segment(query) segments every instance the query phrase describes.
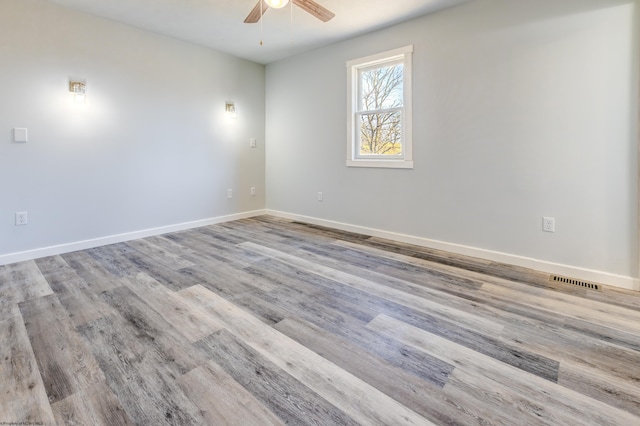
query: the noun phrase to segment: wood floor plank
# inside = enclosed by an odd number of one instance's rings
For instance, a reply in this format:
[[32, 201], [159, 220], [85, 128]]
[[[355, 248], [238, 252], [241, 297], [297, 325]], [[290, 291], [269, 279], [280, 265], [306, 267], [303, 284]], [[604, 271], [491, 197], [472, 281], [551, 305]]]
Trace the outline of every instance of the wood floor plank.
[[87, 250], [87, 253], [92, 257], [105, 269], [112, 275], [118, 278], [129, 276], [137, 271], [137, 267], [141, 267], [122, 255], [123, 250], [130, 253], [135, 251], [131, 248], [128, 248], [124, 243], [119, 243], [95, 248]]
[[179, 293], [202, 304], [211, 315], [226, 323], [226, 328], [233, 332], [262, 355], [313, 390], [357, 421], [365, 423], [400, 424], [432, 424], [426, 419], [372, 387], [273, 329], [202, 286], [196, 286], [183, 290]]
[[[619, 408], [640, 417], [640, 401], [637, 399], [640, 394], [640, 385], [637, 381], [631, 384], [628, 380], [621, 380], [600, 370], [570, 363], [563, 362], [560, 367], [558, 383], [563, 386], [602, 402], [606, 403], [611, 406]], [[631, 375], [635, 373], [637, 366], [634, 366], [630, 371]]]
[[[580, 320], [594, 321], [603, 325], [640, 337], [640, 330], [637, 325], [640, 320], [640, 313], [628, 309], [583, 299], [579, 305], [575, 296], [554, 293], [549, 290], [542, 290], [532, 289], [521, 284], [513, 283], [512, 289], [487, 283], [482, 286], [487, 291], [507, 298], [511, 298], [523, 291], [523, 286], [527, 291], [526, 304], [552, 312], [562, 312], [564, 316]], [[540, 292], [545, 292], [545, 297], [539, 296]]]
[[220, 274], [216, 273], [215, 269], [209, 264], [193, 268], [187, 268], [181, 271], [187, 273], [197, 280], [199, 284], [217, 293], [226, 298], [231, 298], [240, 293], [249, 292], [256, 290], [256, 288], [246, 282], [240, 281], [236, 281], [224, 272]]
[[514, 321], [514, 325], [508, 327], [500, 334], [499, 339], [509, 345], [547, 357], [552, 357], [560, 362], [557, 382], [568, 388], [606, 402], [611, 405], [638, 415], [640, 414], [640, 399], [636, 397], [640, 394], [640, 370], [638, 370], [639, 352], [606, 341], [598, 340], [577, 332], [539, 322], [520, 324]]
[[238, 268], [243, 268], [250, 265], [257, 260], [261, 260], [262, 257], [250, 252], [246, 252], [237, 245], [222, 241], [206, 232], [206, 228], [199, 228], [187, 235], [179, 233], [167, 235], [167, 237], [192, 250], [196, 257], [184, 256], [195, 263], [199, 263], [198, 259], [204, 258], [210, 260], [215, 260], [232, 266]]
[[[491, 315], [507, 325], [507, 328], [513, 330], [515, 326], [530, 336], [524, 339], [512, 338], [508, 346], [526, 348], [548, 357], [558, 353], [557, 344], [551, 344], [547, 336], [569, 331], [562, 328], [567, 321], [563, 315], [549, 315], [549, 311], [527, 302], [529, 297], [521, 297], [515, 292], [507, 299], [485, 291], [470, 291], [463, 287], [457, 290], [452, 288], [446, 289], [439, 287], [438, 289], [460, 298], [466, 298], [477, 306], [483, 307], [486, 311], [485, 315]], [[453, 270], [451, 267], [393, 252], [388, 252], [375, 248], [358, 246], [352, 243], [337, 241], [334, 245], [364, 252], [372, 256], [377, 255], [422, 269], [427, 268], [462, 279], [468, 277], [476, 281], [482, 280], [503, 287], [513, 286], [514, 289], [527, 289], [531, 286], [525, 286], [492, 277], [484, 277], [479, 273], [468, 271]], [[595, 325], [582, 321], [572, 320], [575, 340], [596, 343], [604, 336], [611, 341], [624, 344], [633, 349], [640, 348], [635, 338], [626, 333]], [[576, 304], [580, 304], [581, 299], [568, 294], [558, 294], [557, 298]], [[523, 294], [533, 292], [556, 296], [554, 292], [534, 287]], [[544, 343], [530, 347], [522, 343], [533, 340]], [[403, 267], [385, 271], [396, 276], [399, 269], [404, 272]], [[609, 360], [609, 355], [592, 360], [597, 364], [602, 360]], [[603, 309], [602, 304], [588, 303], [592, 308]], [[614, 308], [618, 312], [626, 313], [628, 309]], [[584, 354], [574, 355], [574, 359], [582, 358]], [[433, 282], [429, 280], [429, 286], [434, 286]], [[539, 350], [548, 347], [546, 351]], [[564, 339], [558, 338], [556, 342]], [[493, 356], [500, 359], [500, 356]], [[628, 376], [626, 372], [622, 374]]]
[[[436, 295], [428, 300], [402, 291], [388, 285], [384, 279], [380, 280], [386, 284], [380, 284], [370, 276], [366, 279], [287, 254], [260, 246], [252, 245], [251, 248], [270, 255], [275, 259], [292, 266], [299, 270], [306, 270], [365, 293], [355, 297], [360, 299], [358, 306], [352, 310], [357, 311], [370, 299], [367, 294], [379, 298], [370, 304], [379, 308], [393, 316], [446, 337], [465, 344], [492, 356], [552, 381], [556, 381], [558, 374], [558, 363], [554, 361], [499, 342], [492, 336], [498, 334], [504, 326], [495, 321], [489, 320], [472, 313], [467, 313], [457, 308], [451, 308], [449, 304], [432, 301]], [[304, 273], [297, 271], [298, 277], [302, 279]], [[453, 324], [464, 324], [464, 328]], [[432, 292], [424, 290], [431, 297]], [[423, 308], [415, 311], [420, 304]], [[476, 326], [471, 325], [475, 320]]]
[[462, 345], [481, 354], [489, 356], [495, 359], [554, 383], [558, 381], [559, 363], [556, 359], [539, 354], [499, 338], [499, 334], [495, 335], [489, 335], [480, 331], [470, 331], [465, 328], [457, 327], [453, 324], [439, 321], [431, 316], [418, 312], [403, 312], [399, 313], [389, 312], [389, 316], [448, 340]]
[[248, 312], [268, 325], [272, 326], [281, 321], [288, 316], [288, 313], [284, 314], [280, 308], [272, 306], [261, 299], [258, 295], [266, 294], [263, 292], [243, 292], [228, 298], [229, 301]]
[[225, 371], [280, 418], [285, 423], [317, 425], [354, 425], [358, 424], [346, 414], [328, 402], [322, 397], [269, 360], [265, 358], [257, 351], [235, 337], [229, 332], [224, 329], [196, 343], [197, 347], [219, 364]]
[[[193, 370], [178, 378], [178, 382], [188, 397], [198, 406], [206, 423], [210, 425], [235, 425], [239, 426], [252, 425], [285, 425], [284, 421], [275, 415], [243, 386], [236, 381], [218, 365], [212, 361]], [[271, 402], [275, 398], [269, 398], [267, 402]]]
[[52, 290], [38, 268], [34, 261], [29, 261], [20, 263], [0, 266], [0, 296], [3, 298], [10, 298], [16, 303], [52, 294]]
[[70, 396], [51, 405], [56, 421], [60, 425], [100, 425], [123, 426], [134, 425], [109, 387], [103, 381]]
[[273, 233], [269, 233], [269, 229], [259, 222], [250, 219], [242, 221], [245, 226], [241, 227], [230, 226], [224, 223], [217, 225], [217, 229], [224, 229], [224, 235], [232, 235], [242, 242], [253, 241], [269, 245], [279, 245], [296, 246], [304, 243], [304, 240], [297, 236], [289, 234], [287, 235], [281, 235]]
[[33, 260], [20, 263], [0, 266], [0, 321], [13, 317], [13, 308], [16, 304], [26, 300], [29, 300], [52, 294], [54, 294], [48, 283]]
[[91, 293], [96, 294], [113, 289], [122, 285], [118, 277], [113, 275], [97, 260], [86, 251], [79, 251], [60, 255], [62, 258], [86, 284]]
[[438, 270], [432, 267], [423, 267], [427, 262], [404, 262], [397, 260], [401, 256], [382, 256], [376, 251], [358, 250], [354, 248], [352, 244], [341, 241], [335, 241], [330, 244], [323, 245], [315, 244], [303, 245], [300, 249], [318, 255], [320, 259], [333, 260], [333, 263], [323, 263], [328, 266], [337, 265], [347, 265], [368, 271], [372, 271], [398, 279], [400, 282], [405, 281], [416, 284], [429, 284], [425, 286], [430, 289], [465, 291], [480, 289], [484, 282], [480, 280], [464, 276], [453, 268], [442, 268]]
[[[307, 322], [290, 318], [287, 318], [277, 324], [274, 328], [373, 386], [435, 423], [448, 425], [459, 424], [482, 424], [480, 413], [475, 413], [463, 408], [453, 400], [442, 396], [439, 391], [442, 386], [435, 385], [428, 381], [422, 380], [400, 368], [388, 363], [346, 339], [332, 334]], [[393, 380], [388, 379], [393, 376]]]
[[[372, 237], [363, 241], [363, 245], [388, 251], [403, 254], [420, 259], [432, 261], [441, 264], [475, 272], [479, 272], [489, 276], [492, 276], [512, 281], [548, 287], [548, 274], [543, 273], [530, 269], [513, 265], [503, 264], [483, 259], [451, 253], [440, 250], [427, 248], [404, 243], [396, 242], [376, 237]], [[580, 294], [585, 294], [585, 289], [575, 288], [570, 291]]]
[[0, 421], [9, 424], [20, 424], [35, 423], [53, 424], [54, 420], [43, 381], [40, 375], [37, 362], [31, 346], [23, 320], [17, 305], [14, 305], [4, 320], [0, 321]]
[[627, 412], [610, 406], [604, 403], [522, 371], [511, 366], [452, 342], [386, 316], [382, 315], [370, 322], [368, 327], [387, 336], [393, 336], [404, 342], [457, 365], [456, 375], [459, 369], [466, 374], [474, 377], [478, 382], [477, 386], [484, 390], [489, 389], [497, 383], [513, 392], [513, 397], [525, 398], [543, 409], [534, 413], [533, 419], [540, 420], [544, 416], [547, 424], [588, 424], [594, 422], [598, 424], [628, 425], [634, 423], [638, 418]]
[[199, 283], [197, 279], [187, 272], [188, 268], [177, 271], [164, 265], [163, 263], [156, 262], [148, 256], [142, 254], [125, 243], [102, 247], [98, 250], [94, 250], [90, 252], [94, 258], [103, 264], [104, 268], [108, 269], [113, 274], [119, 277], [129, 277], [134, 276], [139, 272], [143, 272], [150, 276], [169, 288], [177, 290]]
[[212, 283], [218, 283], [233, 292], [250, 291], [254, 290], [267, 291], [277, 290], [279, 287], [268, 280], [263, 279], [258, 275], [250, 273], [253, 265], [240, 269], [235, 268], [223, 262], [208, 259], [201, 262], [197, 267], [184, 269], [182, 271], [188, 271], [203, 282]]
[[340, 240], [361, 243], [372, 238], [367, 235], [355, 233], [327, 227], [294, 221], [292, 225], [296, 226], [297, 224], [299, 230], [308, 234], [323, 237], [328, 237], [336, 240]]
[[273, 316], [284, 318], [296, 317], [304, 320], [338, 336], [350, 341], [372, 355], [380, 358], [392, 365], [405, 371], [421, 379], [439, 386], [446, 382], [452, 366], [440, 360], [422, 353], [410, 347], [375, 334], [365, 328], [365, 323], [357, 319], [349, 317], [333, 308], [325, 307], [323, 312], [318, 316], [319, 307], [311, 307], [298, 298], [284, 298], [272, 293], [258, 296], [254, 294], [244, 294], [233, 300], [241, 300], [246, 310], [251, 313], [269, 310]]
[[77, 326], [109, 314], [111, 312], [110, 308], [101, 301], [83, 279], [78, 276], [74, 269], [71, 268], [61, 256], [53, 256], [36, 260], [36, 263], [60, 302], [66, 310], [73, 325]]
[[[264, 300], [259, 300], [251, 295], [243, 295], [233, 300], [248, 301], [245, 305], [250, 311], [260, 307], [263, 312], [273, 312], [274, 307], [279, 306], [286, 310], [271, 315], [287, 317], [286, 312], [290, 312], [340, 336], [344, 336], [367, 351], [384, 359], [392, 365], [399, 366], [409, 373], [440, 386], [446, 382], [451, 366], [436, 359], [423, 356], [410, 348], [392, 344], [387, 340], [376, 338], [364, 328], [364, 324], [374, 318], [381, 311], [388, 312], [394, 308], [404, 316], [410, 314], [408, 309], [354, 290], [349, 287], [322, 277], [299, 270], [277, 262], [266, 260], [256, 265], [255, 272], [280, 284], [281, 289], [267, 294], [253, 293]], [[438, 328], [447, 327], [442, 321], [432, 326]]]
[[[191, 342], [173, 324], [169, 322], [127, 286], [123, 286], [101, 294], [101, 298], [117, 312], [109, 321], [116, 326], [112, 332], [121, 333], [132, 351], [136, 353], [152, 353], [162, 360], [163, 368], [173, 376], [177, 377], [197, 367], [206, 361], [195, 349], [191, 348]], [[216, 322], [216, 318], [210, 318], [209, 321]], [[100, 320], [90, 324], [90, 328]]]
[[152, 258], [154, 262], [156, 262], [176, 271], [185, 268], [194, 266], [194, 263], [183, 258], [178, 252], [174, 252], [152, 242], [148, 239], [143, 239], [139, 240], [135, 240], [127, 242], [127, 245]]
[[194, 342], [202, 338], [223, 328], [223, 326], [205, 313], [197, 306], [179, 297], [173, 292], [169, 290], [157, 281], [142, 272], [129, 280], [125, 281], [125, 285], [152, 309], [159, 314], [170, 324], [175, 328], [177, 332], [190, 342]]
[[365, 294], [354, 295], [348, 291], [352, 288], [319, 275], [311, 273], [271, 259], [268, 259], [244, 270], [255, 276], [278, 284], [278, 289], [268, 292], [271, 296], [285, 298], [289, 300], [298, 300], [303, 302], [306, 309], [316, 312], [318, 316], [322, 316], [325, 306], [331, 306], [331, 308], [344, 314], [364, 322], [368, 322], [378, 314], [380, 306], [368, 306], [364, 303]]
[[242, 246], [253, 251], [260, 253], [296, 267], [302, 270], [306, 270], [353, 287], [396, 302], [408, 307], [447, 319], [454, 320], [459, 323], [467, 325], [472, 328], [481, 329], [487, 333], [499, 333], [504, 327], [494, 322], [472, 314], [440, 304], [434, 303], [427, 299], [419, 298], [415, 296], [375, 282], [303, 259], [295, 256], [252, 243], [243, 243]]
[[70, 320], [66, 311], [54, 294], [40, 298], [21, 302], [19, 306], [44, 385], [50, 402], [55, 402], [105, 379], [104, 375], [87, 345], [78, 333]]
[[171, 325], [142, 301], [128, 287], [121, 287], [102, 294], [102, 298], [117, 311], [118, 315], [102, 318], [79, 327], [79, 331], [91, 345], [101, 368], [104, 372], [109, 386], [132, 421], [137, 424], [178, 424], [183, 425], [202, 424], [204, 420], [198, 408], [185, 394], [177, 382], [177, 378], [206, 362], [206, 358], [193, 349], [188, 341], [173, 329]]

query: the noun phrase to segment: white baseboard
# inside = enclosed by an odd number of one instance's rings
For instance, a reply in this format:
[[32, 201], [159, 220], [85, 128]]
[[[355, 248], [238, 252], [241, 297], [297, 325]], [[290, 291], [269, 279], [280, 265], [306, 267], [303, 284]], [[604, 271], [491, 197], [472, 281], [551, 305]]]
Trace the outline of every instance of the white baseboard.
[[52, 246], [25, 251], [0, 255], [0, 266], [13, 263], [72, 252], [112, 244], [153, 236], [200, 227], [241, 219], [257, 216], [265, 214], [265, 209], [240, 213], [189, 222], [188, 222], [143, 230], [91, 239]]
[[606, 272], [566, 265], [515, 255], [456, 244], [403, 234], [327, 220], [295, 214], [267, 209], [266, 213], [274, 216], [342, 230], [396, 241], [483, 259], [532, 269], [543, 272], [565, 276], [630, 290], [640, 291], [640, 280], [636, 278], [613, 274]]

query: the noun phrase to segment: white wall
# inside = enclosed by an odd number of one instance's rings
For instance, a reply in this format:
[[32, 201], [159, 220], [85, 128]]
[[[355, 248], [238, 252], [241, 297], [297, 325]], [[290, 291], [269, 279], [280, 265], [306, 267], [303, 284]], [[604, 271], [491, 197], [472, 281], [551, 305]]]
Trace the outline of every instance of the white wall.
[[[637, 125], [638, 59], [636, 4], [633, 0], [481, 0], [268, 65], [266, 81], [267, 116], [267, 209], [326, 222], [358, 226], [423, 238], [424, 243], [490, 258], [498, 258], [555, 272], [564, 271], [629, 287], [637, 287], [638, 267]], [[345, 168], [346, 108], [346, 61], [409, 44], [414, 44], [414, 170]], [[556, 233], [541, 232], [542, 215], [556, 217]], [[324, 203], [316, 200], [317, 191], [324, 191]]]
[[[227, 55], [66, 9], [42, 0], [3, 0], [0, 4], [0, 260], [20, 260], [16, 253], [71, 243], [240, 213], [264, 208], [264, 66], [231, 57]], [[85, 79], [87, 83], [87, 105], [74, 105], [68, 93], [69, 78]], [[30, 141], [26, 144], [12, 144], [13, 127], [28, 127]], [[235, 101], [239, 118], [235, 121], [225, 118], [224, 105], [226, 100]], [[16, 211], [29, 211], [29, 225], [21, 227], [13, 226]], [[258, 149], [249, 149], [249, 137], [258, 138]], [[227, 200], [226, 188], [235, 189], [234, 199]], [[250, 197], [250, 186], [257, 186], [258, 196]]]

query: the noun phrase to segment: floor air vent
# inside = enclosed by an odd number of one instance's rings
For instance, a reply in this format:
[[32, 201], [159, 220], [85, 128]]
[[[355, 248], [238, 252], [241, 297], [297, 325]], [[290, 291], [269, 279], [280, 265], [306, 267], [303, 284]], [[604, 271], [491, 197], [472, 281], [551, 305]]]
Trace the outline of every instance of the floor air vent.
[[561, 276], [557, 275], [550, 275], [550, 281], [564, 283], [573, 285], [593, 290], [601, 290], [601, 286], [602, 285], [586, 281]]

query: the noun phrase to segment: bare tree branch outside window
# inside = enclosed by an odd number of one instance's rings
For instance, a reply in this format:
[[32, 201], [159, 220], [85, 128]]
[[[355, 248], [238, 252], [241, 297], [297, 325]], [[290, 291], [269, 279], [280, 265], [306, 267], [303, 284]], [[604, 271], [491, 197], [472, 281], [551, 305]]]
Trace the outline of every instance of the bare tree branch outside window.
[[360, 138], [359, 155], [379, 155], [402, 156], [402, 119], [403, 97], [403, 64], [398, 64], [362, 71], [360, 75], [360, 83], [361, 87], [360, 98]]

